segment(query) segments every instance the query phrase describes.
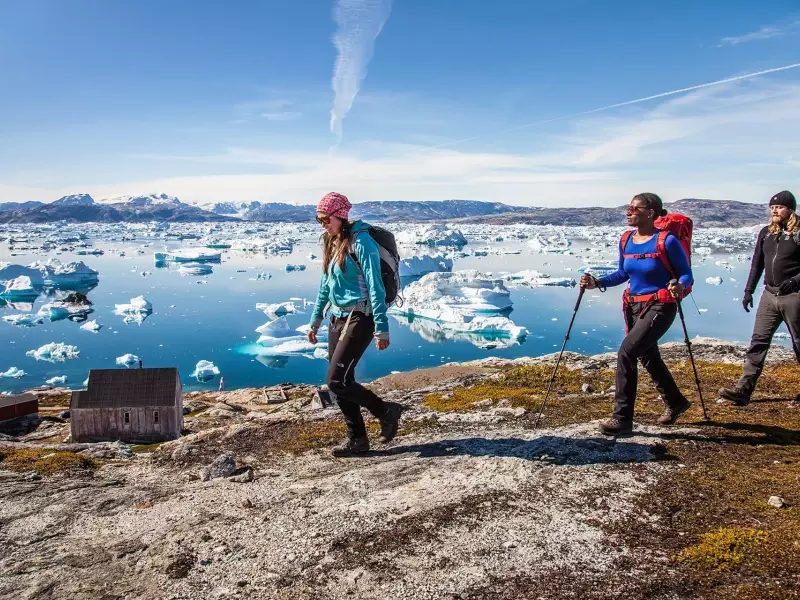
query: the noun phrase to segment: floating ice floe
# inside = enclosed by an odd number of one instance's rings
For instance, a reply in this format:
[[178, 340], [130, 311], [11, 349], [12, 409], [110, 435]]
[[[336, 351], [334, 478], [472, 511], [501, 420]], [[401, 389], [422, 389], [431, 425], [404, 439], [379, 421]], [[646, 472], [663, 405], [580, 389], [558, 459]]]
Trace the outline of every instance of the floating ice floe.
[[44, 279], [41, 272], [37, 269], [7, 262], [0, 262], [0, 285], [5, 285], [10, 281], [18, 278], [22, 276], [28, 277], [34, 287], [40, 287], [44, 286]]
[[539, 272], [535, 270], [525, 270], [505, 275], [504, 279], [508, 281], [510, 285], [522, 285], [530, 287], [554, 286], [563, 287], [568, 287], [575, 286], [576, 282], [574, 279], [565, 277], [552, 277], [548, 274]]
[[422, 318], [409, 317], [402, 315], [392, 314], [399, 324], [406, 326], [425, 340], [437, 343], [445, 341], [466, 341], [476, 346], [484, 349], [505, 348], [517, 345], [523, 341], [528, 333], [527, 329], [516, 325], [508, 317], [474, 317], [469, 323], [444, 323]]
[[50, 362], [64, 362], [65, 360], [78, 358], [80, 353], [76, 346], [53, 342], [44, 345], [37, 349], [26, 352], [27, 356], [35, 358], [37, 360], [42, 360]]
[[98, 281], [99, 273], [86, 265], [82, 261], [70, 262], [63, 264], [55, 258], [51, 258], [46, 262], [35, 262], [28, 266], [38, 269], [41, 273], [45, 287], [66, 288], [73, 286], [95, 285]]
[[67, 381], [67, 376], [55, 376], [45, 381], [47, 384], [53, 386], [60, 385], [64, 385]]
[[296, 265], [291, 264], [287, 264], [285, 267], [285, 271], [287, 272], [298, 271], [305, 271], [306, 269], [306, 265], [302, 264]]
[[616, 272], [618, 269], [618, 264], [614, 263], [610, 264], [590, 264], [579, 267], [576, 272], [580, 274], [588, 273], [597, 277], [601, 277]]
[[87, 322], [80, 326], [80, 329], [94, 333], [98, 333], [103, 326], [96, 321], [97, 320], [93, 320]]
[[205, 262], [221, 262], [221, 252], [213, 252], [200, 248], [188, 248], [169, 252], [154, 252], [154, 262], [159, 263], [169, 262], [182, 263]]
[[398, 244], [440, 246], [454, 246], [459, 247], [468, 244], [467, 240], [461, 231], [449, 228], [445, 225], [427, 225], [420, 228], [402, 231], [395, 236]]
[[200, 360], [196, 365], [195, 369], [191, 376], [196, 378], [200, 382], [206, 382], [211, 380], [216, 376], [220, 374], [219, 368], [214, 365], [213, 362], [205, 360]]
[[126, 324], [134, 322], [141, 324], [152, 312], [152, 304], [142, 296], [132, 298], [128, 304], [115, 304], [115, 314], [119, 316], [123, 316]]
[[7, 281], [3, 290], [0, 295], [7, 299], [34, 299], [39, 294], [39, 290], [35, 288], [30, 277], [26, 275], [21, 275], [16, 278]]
[[[306, 338], [310, 328], [307, 324], [292, 330], [284, 316], [280, 317], [257, 328], [256, 331], [261, 334], [256, 343], [252, 353], [263, 355], [281, 355], [285, 356], [298, 355], [312, 355], [317, 358], [327, 358], [327, 341], [328, 331], [327, 327], [321, 327], [317, 333], [317, 343], [313, 344]], [[326, 350], [324, 356], [314, 352], [318, 349]]]
[[287, 302], [270, 304], [262, 303], [258, 303], [255, 305], [255, 309], [263, 312], [268, 316], [273, 317], [279, 317], [284, 315], [297, 313], [297, 308], [294, 302], [291, 301]]
[[705, 280], [706, 283], [710, 285], [717, 286], [721, 285], [723, 283], [723, 279], [720, 277], [707, 277]]
[[16, 367], [11, 367], [4, 372], [0, 373], [0, 377], [5, 378], [14, 378], [18, 379], [23, 377], [26, 375], [25, 371], [21, 370]]
[[93, 312], [92, 308], [85, 304], [74, 303], [63, 301], [54, 301], [41, 306], [38, 312], [38, 317], [46, 318], [52, 321], [56, 321], [67, 318], [84, 317]]
[[545, 232], [534, 236], [527, 244], [533, 251], [538, 253], [561, 254], [566, 254], [570, 253], [571, 241], [563, 232]]
[[442, 255], [424, 255], [420, 256], [414, 256], [407, 258], [401, 260], [399, 264], [399, 273], [400, 277], [416, 277], [433, 272], [448, 272], [452, 271], [453, 265], [453, 260]]
[[130, 353], [128, 353], [123, 355], [116, 358], [115, 362], [119, 365], [129, 367], [139, 362], [139, 357]]
[[12, 315], [3, 316], [2, 319], [6, 322], [16, 326], [25, 327], [32, 327], [43, 322], [43, 318], [38, 315], [32, 314], [18, 314]]
[[703, 246], [700, 246], [693, 248], [692, 252], [697, 255], [704, 256], [709, 256], [713, 253], [713, 249], [711, 247]]
[[202, 276], [210, 274], [214, 271], [210, 264], [195, 262], [191, 263], [181, 263], [179, 270], [180, 274], [186, 276]]

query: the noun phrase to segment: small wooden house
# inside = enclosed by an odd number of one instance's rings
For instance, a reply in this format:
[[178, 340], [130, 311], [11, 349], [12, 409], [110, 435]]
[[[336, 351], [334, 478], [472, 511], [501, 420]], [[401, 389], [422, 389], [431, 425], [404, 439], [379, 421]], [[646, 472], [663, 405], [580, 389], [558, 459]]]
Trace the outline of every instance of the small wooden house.
[[72, 440], [78, 442], [113, 440], [152, 443], [179, 438], [183, 425], [182, 387], [177, 368], [140, 368], [136, 369], [96, 369], [90, 370], [87, 390], [72, 392], [70, 409]]
[[0, 421], [12, 420], [25, 417], [38, 415], [38, 399], [36, 395], [28, 393], [18, 395], [0, 396]]

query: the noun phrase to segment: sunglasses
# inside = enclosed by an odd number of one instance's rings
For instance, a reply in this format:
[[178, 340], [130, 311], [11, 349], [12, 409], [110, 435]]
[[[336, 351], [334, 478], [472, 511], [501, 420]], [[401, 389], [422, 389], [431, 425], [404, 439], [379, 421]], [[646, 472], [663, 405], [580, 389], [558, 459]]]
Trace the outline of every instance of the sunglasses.
[[646, 207], [640, 206], [632, 206], [630, 205], [625, 208], [625, 212], [628, 213], [632, 213], [637, 211], [641, 211], [648, 210]]
[[317, 215], [316, 218], [317, 222], [323, 225], [327, 225], [330, 224], [331, 220], [330, 215], [326, 215], [322, 216]]

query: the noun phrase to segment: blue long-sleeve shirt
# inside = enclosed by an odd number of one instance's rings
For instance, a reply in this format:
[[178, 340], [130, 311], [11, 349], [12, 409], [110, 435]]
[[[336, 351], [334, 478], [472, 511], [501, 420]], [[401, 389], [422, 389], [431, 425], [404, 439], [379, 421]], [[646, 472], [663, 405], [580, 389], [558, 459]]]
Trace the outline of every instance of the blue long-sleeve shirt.
[[[655, 293], [660, 289], [665, 289], [673, 277], [658, 258], [625, 258], [624, 255], [657, 254], [657, 235], [652, 236], [650, 240], [640, 244], [634, 243], [632, 234], [625, 249], [620, 248], [618, 270], [598, 279], [606, 287], [617, 286], [630, 280], [630, 290], [633, 295], [642, 295]], [[686, 287], [693, 284], [693, 277], [688, 258], [682, 246], [676, 237], [669, 234], [665, 241], [665, 247], [668, 259], [678, 277], [679, 281]]]

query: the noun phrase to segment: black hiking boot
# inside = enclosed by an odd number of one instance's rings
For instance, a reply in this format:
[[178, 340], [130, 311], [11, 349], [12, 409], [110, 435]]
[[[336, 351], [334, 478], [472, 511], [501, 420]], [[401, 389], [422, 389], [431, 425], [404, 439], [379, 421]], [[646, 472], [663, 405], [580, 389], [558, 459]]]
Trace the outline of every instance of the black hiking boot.
[[353, 439], [348, 439], [342, 444], [334, 448], [331, 452], [332, 456], [339, 458], [362, 455], [368, 452], [370, 448], [368, 438], [365, 436]]
[[749, 404], [751, 400], [751, 394], [739, 387], [735, 387], [733, 388], [721, 388], [718, 392], [719, 396], [724, 399], [729, 401], [737, 406], [745, 406]]
[[689, 409], [692, 405], [691, 401], [685, 400], [685, 404], [680, 407], [675, 409], [668, 406], [662, 414], [657, 420], [658, 424], [663, 425], [671, 425], [675, 423], [681, 415]]
[[631, 433], [633, 429], [633, 424], [629, 421], [621, 421], [615, 418], [610, 419], [600, 423], [598, 427], [601, 433], [608, 436], [616, 436]]
[[391, 402], [385, 402], [385, 414], [380, 420], [381, 429], [380, 438], [379, 438], [382, 443], [388, 443], [394, 438], [398, 431], [399, 421], [403, 408], [399, 403]]

